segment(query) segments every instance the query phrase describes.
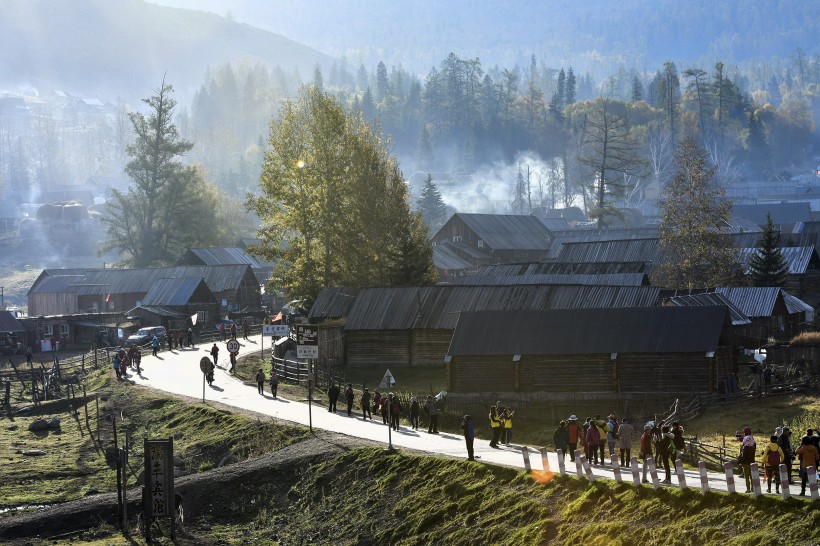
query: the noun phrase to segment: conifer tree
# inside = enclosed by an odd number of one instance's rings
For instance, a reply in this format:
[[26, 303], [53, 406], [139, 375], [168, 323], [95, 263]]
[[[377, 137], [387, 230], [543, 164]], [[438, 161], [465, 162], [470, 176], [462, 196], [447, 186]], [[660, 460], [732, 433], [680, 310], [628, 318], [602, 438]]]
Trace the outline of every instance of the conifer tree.
[[428, 173], [427, 178], [425, 182], [419, 198], [417, 202], [419, 211], [422, 217], [423, 222], [427, 225], [431, 232], [436, 230], [445, 222], [447, 213], [446, 207], [439, 191], [432, 178], [432, 175]]
[[749, 264], [749, 272], [754, 286], [763, 287], [779, 287], [785, 284], [789, 269], [782, 252], [778, 245], [779, 239], [779, 234], [772, 221], [771, 215], [767, 213], [767, 223], [763, 230], [763, 234], [758, 243], [756, 251], [751, 257]]

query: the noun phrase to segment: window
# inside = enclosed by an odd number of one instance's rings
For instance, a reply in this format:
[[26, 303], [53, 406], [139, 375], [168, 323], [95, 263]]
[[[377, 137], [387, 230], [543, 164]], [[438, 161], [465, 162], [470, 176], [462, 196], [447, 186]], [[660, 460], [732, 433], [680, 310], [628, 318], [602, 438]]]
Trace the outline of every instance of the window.
[[64, 323], [60, 324], [60, 333], [61, 337], [63, 336], [67, 336], [69, 332], [68, 324]]
[[478, 240], [477, 243], [477, 247], [480, 248], [484, 248], [484, 241], [482, 240]]
[[53, 325], [49, 324], [44, 326], [44, 335], [47, 336], [52, 336], [53, 334]]
[[462, 240], [462, 236], [453, 236], [452, 239], [453, 242], [461, 242]]

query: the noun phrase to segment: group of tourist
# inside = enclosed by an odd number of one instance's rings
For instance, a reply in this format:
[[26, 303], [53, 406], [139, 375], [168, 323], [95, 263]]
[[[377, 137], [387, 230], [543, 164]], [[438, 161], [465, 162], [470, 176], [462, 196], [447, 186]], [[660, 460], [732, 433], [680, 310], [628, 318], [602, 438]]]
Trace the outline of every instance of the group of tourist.
[[509, 446], [512, 438], [512, 428], [515, 411], [507, 407], [502, 401], [498, 401], [496, 404], [490, 407], [489, 419], [492, 432], [492, 438], [489, 445], [493, 448], [498, 448], [500, 443]]
[[112, 363], [117, 379], [121, 379], [127, 375], [127, 369], [132, 367], [136, 370], [138, 374], [141, 374], [141, 359], [142, 355], [139, 347], [132, 345], [127, 352], [122, 348], [116, 351], [112, 359]]
[[[607, 450], [611, 459], [619, 455], [620, 465], [626, 465], [631, 458], [633, 439], [635, 431], [628, 418], [619, 419], [613, 414], [609, 415], [605, 421], [597, 413], [594, 417], [589, 417], [580, 425], [576, 415], [571, 415], [568, 419], [560, 421], [558, 428], [553, 432], [553, 441], [557, 449], [561, 449], [564, 456], [569, 452], [571, 461], [575, 461], [575, 452], [580, 446], [586, 457], [592, 465], [604, 465]], [[683, 446], [683, 429], [674, 423], [678, 427], [677, 435], [680, 439], [680, 450]]]
[[768, 443], [762, 451], [757, 451], [758, 446], [750, 428], [744, 428], [741, 438], [741, 447], [738, 456], [738, 462], [742, 467], [747, 493], [751, 492], [751, 464], [757, 461], [756, 455], [761, 454], [760, 465], [764, 470], [764, 483], [767, 487], [767, 491], [771, 492], [772, 481], [775, 485], [775, 492], [780, 493], [781, 479], [779, 469], [781, 464], [785, 465], [789, 484], [794, 484], [792, 477], [793, 462], [796, 458], [799, 464], [798, 474], [801, 480], [801, 496], [805, 496], [809, 474], [808, 469], [813, 468], [816, 474], [820, 461], [820, 430], [810, 428], [801, 439], [799, 445], [795, 446], [792, 440], [792, 433], [789, 427], [784, 426], [775, 428], [774, 434], [770, 435]]
[[[363, 420], [373, 420], [373, 414], [381, 415], [383, 424], [388, 425], [394, 430], [400, 430], [400, 420], [404, 409], [398, 396], [391, 392], [383, 394], [377, 389], [372, 394], [366, 386], [359, 399]], [[428, 434], [438, 434], [438, 409], [436, 400], [432, 395], [428, 395], [422, 405], [416, 396], [410, 396], [407, 418], [411, 429], [418, 430], [420, 425], [420, 414], [422, 410], [428, 418]], [[328, 412], [337, 413], [337, 405], [340, 395], [344, 396], [347, 415], [352, 417], [355, 400], [355, 394], [351, 383], [348, 383], [343, 392], [339, 384], [333, 382], [326, 392], [328, 399]]]

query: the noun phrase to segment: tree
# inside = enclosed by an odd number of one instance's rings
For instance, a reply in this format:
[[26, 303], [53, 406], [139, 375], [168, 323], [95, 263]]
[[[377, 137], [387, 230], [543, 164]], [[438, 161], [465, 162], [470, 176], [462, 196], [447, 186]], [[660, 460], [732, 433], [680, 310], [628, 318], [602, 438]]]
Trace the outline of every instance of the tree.
[[432, 178], [432, 175], [428, 173], [420, 196], [417, 202], [418, 208], [424, 222], [432, 232], [442, 225], [446, 219], [446, 207], [443, 201], [440, 193]]
[[564, 104], [567, 105], [575, 103], [576, 99], [576, 79], [572, 67], [569, 67], [567, 75], [566, 85], [565, 86], [563, 100], [564, 98]]
[[264, 162], [260, 182], [261, 194], [248, 196], [247, 206], [259, 216], [261, 224], [257, 232], [262, 242], [252, 250], [267, 259], [277, 260], [273, 282], [292, 298], [312, 301], [323, 287], [398, 284], [421, 284], [435, 280], [432, 253], [421, 220], [411, 214], [406, 186], [396, 161], [388, 152], [389, 144], [369, 127], [361, 114], [349, 116], [336, 100], [312, 87], [302, 88], [297, 98], [282, 107], [279, 118], [271, 122], [268, 151]]
[[702, 138], [706, 136], [704, 123], [706, 118], [706, 100], [708, 95], [706, 92], [706, 85], [704, 81], [706, 72], [698, 68], [690, 68], [684, 71], [684, 77], [689, 78], [690, 82], [687, 89], [694, 92], [697, 104], [697, 112], [701, 136]]
[[638, 153], [638, 145], [630, 134], [625, 118], [613, 112], [612, 100], [599, 98], [593, 105], [585, 124], [585, 132], [582, 145], [584, 154], [578, 160], [592, 170], [591, 176], [595, 187], [596, 199], [595, 204], [588, 212], [589, 216], [596, 219], [599, 227], [605, 227], [610, 221], [608, 217], [619, 215], [614, 202], [624, 194], [626, 177], [643, 176], [645, 163]]
[[660, 226], [660, 247], [663, 261], [657, 271], [656, 281], [669, 288], [688, 289], [699, 287], [727, 286], [731, 281], [733, 265], [738, 261], [736, 254], [720, 231], [730, 219], [730, 203], [725, 197], [725, 191], [715, 178], [716, 168], [710, 164], [707, 151], [699, 145], [693, 137], [689, 136], [682, 141], [675, 155], [675, 173], [667, 188], [665, 197], [661, 203], [662, 219]]
[[643, 87], [639, 77], [636, 74], [633, 78], [631, 93], [631, 102], [638, 102], [644, 100]]
[[193, 144], [180, 138], [177, 128], [172, 121], [176, 102], [172, 97], [173, 87], [163, 81], [155, 95], [142, 101], [150, 108], [149, 116], [136, 111], [129, 114], [135, 135], [135, 143], [127, 147], [127, 154], [131, 158], [124, 170], [134, 183], [125, 194], [116, 190], [108, 204], [108, 214], [105, 219], [108, 225], [108, 238], [100, 251], [115, 249], [122, 253], [122, 264], [134, 267], [144, 267], [174, 263], [188, 247], [205, 240], [211, 231], [208, 226], [219, 220], [216, 216], [214, 199], [206, 199], [209, 189], [202, 172], [194, 167], [183, 165], [178, 159], [192, 148]]
[[771, 216], [767, 213], [767, 223], [763, 229], [763, 234], [758, 243], [756, 251], [751, 257], [749, 264], [749, 272], [754, 286], [763, 287], [779, 287], [784, 285], [789, 272], [789, 268], [781, 250], [778, 245], [779, 241], [779, 231], [775, 229]]

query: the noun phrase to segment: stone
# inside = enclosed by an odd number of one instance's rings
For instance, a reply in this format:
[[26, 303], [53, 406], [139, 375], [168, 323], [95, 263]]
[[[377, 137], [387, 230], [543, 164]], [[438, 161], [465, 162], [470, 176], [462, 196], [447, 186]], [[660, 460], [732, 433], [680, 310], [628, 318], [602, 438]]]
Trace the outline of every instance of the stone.
[[33, 450], [26, 450], [22, 452], [22, 455], [27, 456], [43, 456], [47, 454], [44, 451], [36, 449], [31, 449]]
[[174, 477], [181, 477], [186, 476], [190, 474], [191, 473], [187, 471], [179, 468], [175, 468], [174, 471]]
[[181, 456], [175, 455], [173, 458], [173, 463], [174, 467], [183, 467], [184, 465], [184, 461]]
[[222, 458], [218, 464], [217, 467], [221, 467], [239, 462], [238, 458], [234, 455], [232, 454], [228, 454], [228, 455]]
[[12, 426], [8, 426], [7, 429], [9, 431], [15, 431], [19, 428], [18, 425], [10, 425]]
[[184, 437], [184, 433], [180, 431], [173, 434], [173, 438], [176, 440], [178, 440]]
[[29, 425], [29, 430], [33, 432], [39, 432], [48, 430], [49, 427], [48, 422], [43, 419], [38, 419], [34, 421]]
[[55, 416], [56, 417], [53, 417], [49, 420], [48, 425], [49, 429], [55, 430], [59, 430], [61, 426], [61, 422], [59, 418]]
[[99, 490], [98, 490], [94, 488], [89, 488], [84, 494], [85, 496], [89, 496], [99, 494]]

